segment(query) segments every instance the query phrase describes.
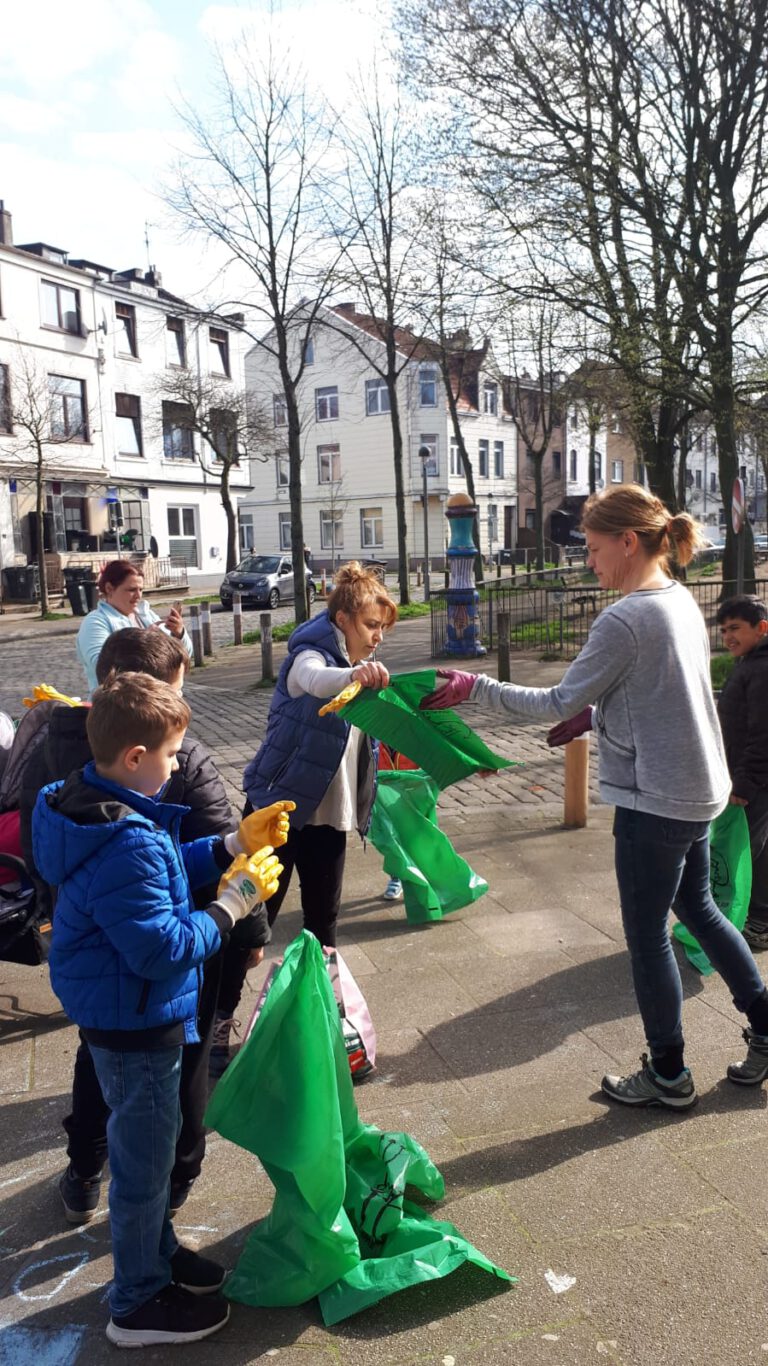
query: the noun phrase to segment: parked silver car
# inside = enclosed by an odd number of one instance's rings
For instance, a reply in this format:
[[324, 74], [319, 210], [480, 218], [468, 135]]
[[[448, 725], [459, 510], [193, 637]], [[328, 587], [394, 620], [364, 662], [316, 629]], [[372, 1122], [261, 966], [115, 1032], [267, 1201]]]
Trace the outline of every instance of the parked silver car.
[[[262, 605], [274, 610], [283, 603], [294, 601], [294, 572], [291, 557], [279, 554], [267, 555], [247, 554], [235, 569], [226, 575], [220, 587], [219, 593], [222, 606], [228, 610], [232, 608], [233, 596], [236, 591], [240, 593], [243, 604]], [[304, 566], [310, 604], [315, 599], [316, 591], [309, 568]]]

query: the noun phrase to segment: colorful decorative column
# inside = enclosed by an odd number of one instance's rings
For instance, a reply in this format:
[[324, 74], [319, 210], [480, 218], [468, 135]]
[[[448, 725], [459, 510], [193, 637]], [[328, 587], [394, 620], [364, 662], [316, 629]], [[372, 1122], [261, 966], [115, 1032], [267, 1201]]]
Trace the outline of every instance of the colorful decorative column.
[[485, 647], [480, 643], [479, 598], [474, 582], [474, 563], [477, 551], [473, 538], [473, 522], [477, 509], [467, 493], [456, 493], [447, 500], [446, 513], [450, 528], [450, 542], [447, 552], [449, 563], [449, 585], [447, 591], [447, 615], [446, 654], [455, 657], [477, 657], [486, 655]]

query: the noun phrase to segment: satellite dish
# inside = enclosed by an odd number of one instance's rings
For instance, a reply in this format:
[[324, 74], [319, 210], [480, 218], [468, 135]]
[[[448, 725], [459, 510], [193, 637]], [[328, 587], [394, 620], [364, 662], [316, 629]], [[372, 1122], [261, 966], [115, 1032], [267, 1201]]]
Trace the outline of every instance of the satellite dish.
[[159, 549], [157, 541], [154, 535], [150, 536], [149, 549], [150, 553], [153, 558], [158, 558], [159, 553]]

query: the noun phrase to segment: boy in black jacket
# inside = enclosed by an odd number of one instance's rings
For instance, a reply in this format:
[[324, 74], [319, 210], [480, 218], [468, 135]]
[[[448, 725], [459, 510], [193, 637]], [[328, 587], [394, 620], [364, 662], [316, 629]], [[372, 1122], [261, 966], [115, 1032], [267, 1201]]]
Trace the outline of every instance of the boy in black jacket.
[[[179, 1210], [200, 1172], [206, 1144], [203, 1117], [208, 1097], [209, 1058], [222, 979], [233, 977], [242, 982], [244, 965], [253, 966], [262, 959], [269, 932], [265, 915], [254, 913], [238, 923], [221, 950], [205, 962], [198, 1006], [199, 1043], [185, 1045], [182, 1056], [180, 1103], [182, 1122], [171, 1179], [171, 1214]], [[82, 1039], [75, 1059], [71, 1113], [62, 1121], [68, 1136], [69, 1165], [59, 1184], [67, 1222], [84, 1225], [94, 1217], [99, 1203], [101, 1177], [107, 1154], [106, 1124], [110, 1112], [104, 1101], [87, 1044]], [[35, 876], [32, 854], [31, 817], [40, 787], [65, 778], [89, 762], [92, 756], [86, 732], [88, 708], [61, 706], [53, 709], [46, 739], [32, 755], [23, 774], [21, 801], [21, 843], [28, 870]], [[181, 821], [181, 838], [186, 843], [206, 835], [226, 835], [237, 828], [219, 773], [207, 749], [187, 733], [177, 756], [178, 767], [164, 794], [164, 800], [191, 808]], [[187, 652], [175, 639], [151, 628], [117, 631], [105, 641], [96, 668], [100, 685], [111, 672], [141, 672], [180, 688], [190, 665]], [[287, 817], [276, 811], [269, 830], [275, 847], [285, 841]], [[36, 877], [39, 903], [46, 919], [52, 914], [50, 889]], [[203, 910], [216, 896], [216, 885], [195, 890], [195, 907]]]
[[768, 949], [768, 702], [768, 609], [763, 601], [752, 595], [739, 595], [724, 601], [718, 610], [717, 619], [725, 645], [737, 662], [721, 693], [718, 709], [732, 785], [731, 802], [744, 807], [749, 827], [752, 862], [752, 892], [744, 936], [753, 950]]

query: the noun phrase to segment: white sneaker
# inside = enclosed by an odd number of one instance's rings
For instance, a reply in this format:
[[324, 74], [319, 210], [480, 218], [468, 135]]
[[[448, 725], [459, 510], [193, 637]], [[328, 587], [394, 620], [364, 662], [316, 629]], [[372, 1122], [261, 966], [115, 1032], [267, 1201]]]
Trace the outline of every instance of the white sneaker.
[[398, 900], [402, 898], [402, 882], [396, 878], [391, 878], [388, 883], [383, 894], [384, 899], [392, 901]]

